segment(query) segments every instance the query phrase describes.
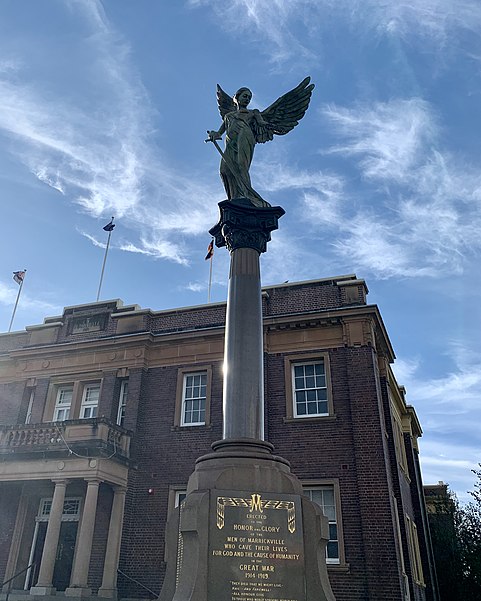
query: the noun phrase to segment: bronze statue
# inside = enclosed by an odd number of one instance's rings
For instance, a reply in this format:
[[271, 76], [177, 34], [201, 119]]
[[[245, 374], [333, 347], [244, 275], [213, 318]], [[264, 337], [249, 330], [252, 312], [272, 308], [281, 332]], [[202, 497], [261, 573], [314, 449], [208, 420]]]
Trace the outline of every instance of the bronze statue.
[[[220, 174], [229, 200], [236, 198], [248, 198], [255, 206], [262, 207], [270, 206], [251, 186], [249, 171], [256, 143], [264, 143], [273, 139], [274, 135], [285, 135], [296, 126], [307, 110], [314, 85], [309, 83], [311, 77], [306, 77], [299, 85], [279, 98], [261, 113], [258, 109], [248, 109], [247, 107], [252, 97], [251, 91], [245, 87], [240, 88], [232, 98], [217, 84], [217, 98], [219, 110], [223, 122], [218, 131], [208, 130], [208, 141], [213, 142], [221, 155]], [[225, 149], [223, 153], [217, 142], [226, 132]]]

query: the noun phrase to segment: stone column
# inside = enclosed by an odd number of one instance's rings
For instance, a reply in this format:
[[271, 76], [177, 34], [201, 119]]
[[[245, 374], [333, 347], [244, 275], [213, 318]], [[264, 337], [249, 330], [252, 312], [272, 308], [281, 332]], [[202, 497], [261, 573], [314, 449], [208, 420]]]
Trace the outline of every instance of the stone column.
[[251, 248], [239, 248], [232, 251], [230, 268], [225, 337], [223, 407], [224, 419], [223, 439], [250, 438], [264, 440], [263, 380], [263, 356], [262, 315], [259, 252]]
[[29, 590], [31, 595], [48, 595], [55, 594], [56, 590], [52, 583], [62, 518], [66, 489], [68, 482], [67, 480], [56, 480], [50, 513], [42, 556], [37, 584]]
[[104, 564], [103, 578], [101, 586], [98, 592], [98, 597], [117, 599], [117, 573], [120, 551], [123, 521], [126, 490], [124, 487], [114, 487], [114, 495], [110, 519], [107, 546]]
[[219, 223], [210, 230], [216, 241], [216, 246], [226, 246], [231, 254], [231, 259], [227, 307], [224, 362], [223, 418], [223, 440], [247, 439], [264, 441], [263, 356], [263, 336], [260, 269], [259, 262], [260, 254], [266, 251], [271, 231], [278, 228], [278, 219], [285, 213], [281, 207], [255, 207], [248, 199], [236, 199], [219, 203], [221, 215]]
[[90, 560], [95, 521], [99, 486], [100, 481], [92, 478], [87, 481], [87, 489], [78, 538], [76, 546], [76, 552], [73, 565], [70, 586], [65, 590], [65, 595], [69, 596], [80, 597], [91, 596], [91, 590], [87, 585]]

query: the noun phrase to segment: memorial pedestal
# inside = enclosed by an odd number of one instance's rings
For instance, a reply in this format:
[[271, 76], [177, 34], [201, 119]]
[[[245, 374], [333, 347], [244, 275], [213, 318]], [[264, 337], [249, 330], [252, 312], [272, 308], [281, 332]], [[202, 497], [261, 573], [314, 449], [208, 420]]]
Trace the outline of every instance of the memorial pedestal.
[[167, 528], [167, 572], [159, 601], [335, 601], [328, 579], [325, 556], [328, 537], [328, 524], [319, 507], [303, 496], [301, 482], [291, 473], [287, 460], [273, 454], [273, 445], [263, 440], [263, 336], [259, 257], [265, 250], [270, 237], [284, 211], [281, 207], [256, 207], [247, 199], [236, 199], [219, 203], [221, 215], [219, 223], [210, 230], [218, 246], [226, 246], [231, 254], [224, 360], [223, 421], [223, 439], [213, 444], [213, 452], [199, 458], [189, 481], [186, 499], [169, 520]]
[[167, 534], [168, 570], [160, 601], [334, 601], [329, 583], [325, 559], [325, 550], [328, 538], [328, 524], [319, 507], [302, 495], [302, 487], [285, 460], [272, 454], [272, 446], [263, 441], [229, 440], [213, 444], [214, 452], [199, 459], [189, 481], [187, 498], [169, 522]]

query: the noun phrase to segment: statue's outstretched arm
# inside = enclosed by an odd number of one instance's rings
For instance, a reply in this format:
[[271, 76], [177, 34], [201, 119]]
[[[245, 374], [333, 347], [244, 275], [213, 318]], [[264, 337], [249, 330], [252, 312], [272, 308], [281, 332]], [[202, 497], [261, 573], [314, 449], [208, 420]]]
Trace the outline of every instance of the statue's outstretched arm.
[[212, 140], [217, 140], [222, 138], [222, 135], [225, 131], [225, 123], [223, 122], [218, 130], [207, 130], [207, 133], [209, 137], [209, 140], [214, 141]]

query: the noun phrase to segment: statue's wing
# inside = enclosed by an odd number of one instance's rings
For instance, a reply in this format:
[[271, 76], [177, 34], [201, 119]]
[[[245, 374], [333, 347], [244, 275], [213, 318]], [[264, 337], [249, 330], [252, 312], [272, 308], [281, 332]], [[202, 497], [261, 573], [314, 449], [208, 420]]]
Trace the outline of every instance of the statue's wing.
[[235, 111], [236, 107], [232, 98], [221, 88], [219, 84], [217, 84], [217, 99], [219, 111], [222, 119], [224, 119], [225, 115], [230, 112]]
[[310, 77], [306, 77], [299, 85], [279, 98], [271, 105], [261, 113], [262, 119], [266, 122], [266, 126], [257, 126], [256, 137], [256, 142], [265, 142], [273, 139], [274, 134], [281, 135], [285, 135], [293, 129], [303, 117], [308, 107], [310, 100], [314, 84], [310, 84]]

